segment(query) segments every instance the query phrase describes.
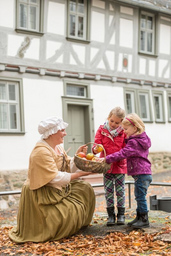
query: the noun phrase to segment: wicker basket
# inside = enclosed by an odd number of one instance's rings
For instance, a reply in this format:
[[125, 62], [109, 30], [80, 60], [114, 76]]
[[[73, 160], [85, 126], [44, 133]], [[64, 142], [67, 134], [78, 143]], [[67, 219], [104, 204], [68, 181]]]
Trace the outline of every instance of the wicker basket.
[[[84, 172], [101, 173], [106, 173], [111, 167], [111, 165], [104, 162], [105, 161], [100, 162], [92, 161], [93, 160], [88, 160], [81, 158], [75, 154], [74, 159], [75, 165], [81, 170], [86, 171]], [[103, 146], [95, 143], [94, 142], [90, 142], [85, 145], [93, 144], [98, 145], [102, 147], [104, 152], [104, 157], [106, 157], [106, 152]]]

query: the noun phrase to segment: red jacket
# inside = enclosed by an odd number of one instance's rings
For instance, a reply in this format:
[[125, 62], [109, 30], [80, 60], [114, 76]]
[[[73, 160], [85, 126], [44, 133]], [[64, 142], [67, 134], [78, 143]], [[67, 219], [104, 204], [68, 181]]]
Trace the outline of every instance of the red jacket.
[[[95, 137], [94, 142], [98, 144], [102, 144], [106, 152], [106, 156], [107, 155], [117, 152], [121, 149], [125, 147], [125, 140], [126, 136], [123, 131], [117, 136], [116, 137], [112, 137], [112, 136], [108, 130], [104, 128], [104, 125], [100, 125], [100, 126], [97, 131]], [[119, 173], [126, 174], [127, 172], [127, 170], [126, 159], [125, 159], [115, 162], [112, 163], [111, 168], [112, 169], [108, 170], [108, 173], [119, 174]], [[104, 157], [104, 152], [102, 151], [100, 155], [100, 157]], [[92, 146], [95, 147], [96, 145]]]

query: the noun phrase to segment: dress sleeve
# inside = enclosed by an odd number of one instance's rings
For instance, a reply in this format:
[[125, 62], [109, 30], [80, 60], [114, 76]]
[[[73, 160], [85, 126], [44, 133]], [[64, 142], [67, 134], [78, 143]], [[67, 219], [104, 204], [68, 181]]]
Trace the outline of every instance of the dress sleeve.
[[55, 184], [60, 186], [64, 186], [68, 184], [71, 180], [71, 175], [70, 173], [58, 171], [58, 174], [54, 177], [56, 178], [54, 178], [47, 184]]
[[55, 160], [55, 156], [47, 147], [41, 146], [43, 147], [36, 147], [32, 152], [30, 156], [29, 166], [28, 177], [30, 181], [30, 189], [32, 190], [37, 189], [45, 185], [51, 181], [58, 173], [58, 169]]

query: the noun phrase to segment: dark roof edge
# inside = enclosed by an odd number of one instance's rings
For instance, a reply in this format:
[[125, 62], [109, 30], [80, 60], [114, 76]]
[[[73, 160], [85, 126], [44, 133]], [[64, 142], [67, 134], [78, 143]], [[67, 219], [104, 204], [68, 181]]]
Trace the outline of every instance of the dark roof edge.
[[141, 7], [152, 10], [157, 11], [162, 13], [171, 15], [171, 9], [169, 9], [162, 7], [154, 5], [150, 3], [144, 1], [144, 4], [143, 1], [139, 2], [135, 0], [116, 0], [116, 2], [127, 4], [132, 5], [139, 7]]

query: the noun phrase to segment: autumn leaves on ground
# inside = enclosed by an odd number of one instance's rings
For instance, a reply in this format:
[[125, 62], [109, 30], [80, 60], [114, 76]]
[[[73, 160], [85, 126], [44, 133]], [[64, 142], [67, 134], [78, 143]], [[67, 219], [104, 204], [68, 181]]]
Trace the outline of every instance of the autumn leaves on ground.
[[53, 242], [39, 243], [28, 243], [17, 245], [11, 242], [8, 237], [8, 232], [11, 227], [1, 228], [0, 235], [0, 241], [1, 255], [46, 255], [50, 256], [59, 255], [117, 255], [124, 256], [131, 255], [129, 256], [140, 255], [171, 255], [171, 246], [168, 242], [164, 242], [158, 239], [162, 234], [167, 234], [171, 231], [171, 227], [163, 228], [160, 233], [154, 234], [150, 234], [144, 233], [140, 231], [135, 231], [135, 230], [128, 234], [124, 234], [120, 232], [111, 233], [103, 237], [89, 235], [85, 236], [81, 235], [76, 235], [68, 239], [64, 239], [60, 241]]
[[[11, 241], [8, 236], [8, 233], [11, 226], [2, 226], [0, 229], [0, 255], [34, 255], [32, 256], [41, 255], [55, 256], [66, 255], [92, 255], [112, 255], [125, 256], [148, 255], [152, 256], [163, 255], [167, 256], [171, 255], [171, 246], [170, 239], [166, 238], [171, 236], [171, 223], [170, 218], [166, 217], [164, 218], [159, 232], [149, 234], [148, 232], [144, 231], [137, 230], [133, 230], [129, 232], [120, 232], [118, 231], [114, 232], [110, 232], [106, 225], [107, 220], [106, 216], [100, 216], [95, 214], [91, 224], [87, 229], [92, 230], [92, 235], [90, 231], [86, 236], [86, 229], [78, 234], [67, 239], [63, 239], [59, 241], [50, 242], [42, 243], [34, 243], [30, 242], [22, 244], [16, 244]], [[105, 228], [109, 232], [99, 232], [97, 231]], [[8, 218], [16, 218], [16, 215], [14, 211], [13, 216]], [[155, 223], [155, 220], [150, 221]], [[1, 222], [3, 217], [1, 215]]]

